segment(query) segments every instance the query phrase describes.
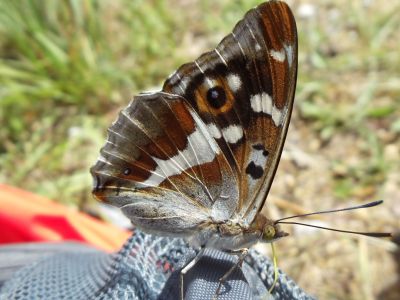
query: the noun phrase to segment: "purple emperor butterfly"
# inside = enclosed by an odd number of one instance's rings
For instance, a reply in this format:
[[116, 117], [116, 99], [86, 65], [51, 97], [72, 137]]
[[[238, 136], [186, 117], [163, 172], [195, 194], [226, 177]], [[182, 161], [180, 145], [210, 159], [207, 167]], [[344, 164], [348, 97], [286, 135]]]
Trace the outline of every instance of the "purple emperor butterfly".
[[297, 66], [297, 34], [295, 20], [288, 6], [281, 1], [268, 1], [249, 11], [228, 36], [223, 39], [215, 49], [202, 55], [193, 62], [183, 65], [167, 79], [161, 91], [153, 93], [144, 93], [134, 98], [108, 130], [108, 138], [97, 162], [91, 170], [94, 180], [93, 194], [100, 200], [118, 206], [135, 226], [149, 233], [187, 237], [194, 246], [210, 247], [226, 251], [237, 251], [248, 247], [260, 240], [270, 242], [288, 234], [279, 229], [276, 223], [260, 214], [273, 180], [278, 165], [290, 120], [296, 86]]
[[193, 237], [199, 244], [229, 250], [241, 249], [262, 239], [270, 241], [285, 235], [272, 221], [259, 214], [265, 201], [278, 165], [289, 124], [295, 91], [297, 70], [297, 34], [295, 20], [288, 6], [281, 1], [268, 1], [249, 11], [235, 27], [232, 33], [225, 37], [215, 49], [202, 55], [193, 62], [183, 65], [167, 79], [161, 91], [152, 93], [143, 93], [133, 99], [108, 130], [108, 138], [97, 162], [91, 170], [94, 180], [93, 194], [100, 200], [120, 207], [136, 226], [151, 233]]

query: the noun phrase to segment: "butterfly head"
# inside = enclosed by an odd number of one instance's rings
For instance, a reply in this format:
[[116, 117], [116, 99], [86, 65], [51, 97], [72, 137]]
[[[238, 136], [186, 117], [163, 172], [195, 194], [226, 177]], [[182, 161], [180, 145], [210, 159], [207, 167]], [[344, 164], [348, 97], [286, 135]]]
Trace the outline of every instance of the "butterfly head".
[[260, 233], [260, 237], [261, 241], [266, 242], [268, 243], [273, 242], [281, 238], [289, 235], [288, 233], [281, 230], [279, 224], [267, 218], [263, 215], [262, 214], [258, 214], [255, 220], [252, 225], [253, 230], [255, 230]]
[[277, 240], [281, 238], [290, 235], [280, 229], [279, 225], [272, 223], [268, 223], [270, 222], [266, 223], [263, 229], [262, 237], [262, 241], [267, 242], [272, 242]]

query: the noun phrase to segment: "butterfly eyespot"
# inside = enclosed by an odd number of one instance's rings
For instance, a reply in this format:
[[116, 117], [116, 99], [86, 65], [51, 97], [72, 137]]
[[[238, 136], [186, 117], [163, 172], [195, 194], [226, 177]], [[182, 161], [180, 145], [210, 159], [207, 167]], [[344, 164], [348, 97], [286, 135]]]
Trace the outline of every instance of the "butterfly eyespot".
[[269, 225], [268, 225], [264, 227], [263, 234], [263, 239], [265, 240], [269, 240], [273, 239], [276, 233], [276, 231], [274, 227], [275, 226]]
[[125, 168], [127, 169], [124, 169], [123, 173], [126, 177], [127, 176], [131, 174], [131, 169], [130, 168]]
[[224, 106], [227, 100], [226, 94], [223, 88], [219, 86], [215, 86], [217, 87], [210, 88], [207, 92], [207, 100], [212, 107], [218, 109]]

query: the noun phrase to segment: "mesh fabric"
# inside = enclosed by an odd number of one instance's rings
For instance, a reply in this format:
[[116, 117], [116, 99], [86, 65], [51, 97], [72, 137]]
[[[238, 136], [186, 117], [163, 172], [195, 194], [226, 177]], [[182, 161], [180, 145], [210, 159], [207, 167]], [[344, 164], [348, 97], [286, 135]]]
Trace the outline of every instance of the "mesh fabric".
[[[134, 234], [117, 253], [111, 254], [104, 253], [98, 250], [66, 252], [47, 256], [17, 271], [4, 285], [0, 291], [0, 299], [18, 299], [22, 300], [43, 299], [179, 299], [180, 283], [180, 269], [195, 256], [196, 252], [189, 248], [185, 242], [180, 239], [164, 238], [148, 235], [136, 230]], [[285, 274], [281, 271], [278, 282], [271, 296], [267, 294], [267, 290], [273, 281], [273, 267], [270, 261], [259, 254], [255, 250], [251, 250], [242, 267], [235, 270], [225, 283], [218, 299], [222, 300], [231, 299], [266, 299], [267, 295], [271, 299], [312, 299]], [[237, 257], [219, 251], [207, 249], [203, 257], [184, 277], [186, 299], [204, 299], [211, 298], [218, 285], [218, 280], [232, 265], [236, 263]]]

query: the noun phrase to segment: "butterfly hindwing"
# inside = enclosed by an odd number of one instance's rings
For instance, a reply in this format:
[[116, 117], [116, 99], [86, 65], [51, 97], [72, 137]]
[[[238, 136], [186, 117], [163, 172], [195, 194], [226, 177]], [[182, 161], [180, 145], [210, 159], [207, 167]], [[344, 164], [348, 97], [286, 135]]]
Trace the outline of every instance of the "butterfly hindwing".
[[[218, 215], [219, 209], [214, 213], [213, 207], [220, 205], [217, 201], [224, 202], [219, 196], [228, 193], [233, 197], [237, 187], [228, 164], [217, 144], [195, 111], [179, 96], [160, 92], [138, 95], [120, 114], [118, 118], [109, 129], [109, 133], [106, 145], [102, 148], [100, 158], [91, 171], [96, 180], [94, 193], [97, 197], [120, 207], [136, 224], [150, 231], [160, 229], [157, 219], [163, 218], [167, 227], [164, 229], [173, 232], [179, 232], [208, 221], [212, 215], [216, 219], [226, 219], [235, 209], [234, 204], [223, 214]], [[190, 226], [185, 228], [184, 219], [189, 217], [191, 210], [195, 216], [199, 215], [194, 222], [191, 218]]]

